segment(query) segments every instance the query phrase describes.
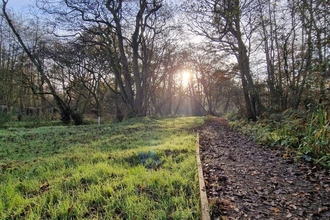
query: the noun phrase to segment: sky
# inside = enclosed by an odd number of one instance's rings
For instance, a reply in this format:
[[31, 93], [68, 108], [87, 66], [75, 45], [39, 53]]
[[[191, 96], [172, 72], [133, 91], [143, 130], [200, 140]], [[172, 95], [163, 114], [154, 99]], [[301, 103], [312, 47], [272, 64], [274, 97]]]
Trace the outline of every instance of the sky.
[[29, 10], [29, 5], [33, 5], [35, 2], [35, 0], [8, 0], [8, 2], [7, 7], [15, 11], [15, 13], [21, 13], [23, 14], [28, 12]]

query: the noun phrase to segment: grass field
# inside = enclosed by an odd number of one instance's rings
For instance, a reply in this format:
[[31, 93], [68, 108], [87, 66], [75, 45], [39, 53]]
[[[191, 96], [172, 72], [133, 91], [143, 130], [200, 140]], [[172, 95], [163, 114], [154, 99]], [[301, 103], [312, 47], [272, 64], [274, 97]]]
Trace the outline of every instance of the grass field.
[[73, 126], [61, 126], [30, 128], [10, 128], [0, 130], [0, 219], [200, 219], [199, 196], [195, 157], [195, 134], [192, 129], [203, 122], [203, 118], [181, 118], [156, 120], [148, 118], [133, 119], [117, 124]]

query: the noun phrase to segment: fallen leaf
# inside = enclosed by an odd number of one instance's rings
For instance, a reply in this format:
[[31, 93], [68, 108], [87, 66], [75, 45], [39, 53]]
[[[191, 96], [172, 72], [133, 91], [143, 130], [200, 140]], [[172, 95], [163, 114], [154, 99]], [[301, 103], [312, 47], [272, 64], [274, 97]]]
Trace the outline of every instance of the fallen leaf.
[[43, 183], [41, 186], [40, 184], [40, 190], [44, 191], [48, 190], [50, 186], [48, 182], [46, 182], [47, 183]]
[[298, 208], [294, 205], [292, 204], [288, 205], [293, 209], [296, 210]]
[[290, 214], [289, 212], [286, 216], [286, 218], [291, 218], [292, 216], [291, 212]]
[[259, 174], [258, 173], [258, 171], [254, 171], [250, 174], [253, 175]]
[[319, 207], [318, 209], [318, 213], [322, 213], [329, 210], [329, 208], [327, 207]]
[[145, 190], [146, 188], [147, 187], [143, 184], [140, 186], [141, 190]]

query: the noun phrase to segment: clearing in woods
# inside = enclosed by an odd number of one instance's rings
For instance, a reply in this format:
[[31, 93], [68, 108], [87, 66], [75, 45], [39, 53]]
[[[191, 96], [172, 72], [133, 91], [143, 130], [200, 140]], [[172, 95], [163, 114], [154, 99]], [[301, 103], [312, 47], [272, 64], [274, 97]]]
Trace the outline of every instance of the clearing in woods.
[[188, 117], [163, 119], [159, 120], [145, 117], [125, 121], [121, 123], [100, 125], [62, 126], [31, 128], [16, 128], [0, 129], [0, 219], [196, 219], [200, 217], [198, 182], [196, 176], [196, 167], [195, 146], [196, 136], [193, 129], [203, 123], [203, 118]]

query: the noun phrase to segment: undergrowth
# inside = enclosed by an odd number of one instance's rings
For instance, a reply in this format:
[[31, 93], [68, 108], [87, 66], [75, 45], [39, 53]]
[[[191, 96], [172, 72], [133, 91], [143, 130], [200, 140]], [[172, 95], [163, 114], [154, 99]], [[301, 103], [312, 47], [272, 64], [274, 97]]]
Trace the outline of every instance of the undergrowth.
[[183, 118], [155, 120], [150, 118], [144, 118], [128, 120], [122, 123], [105, 125], [61, 126], [30, 128], [12, 128], [0, 130], [0, 219], [200, 219], [200, 213], [198, 183], [196, 173], [195, 150], [195, 135], [192, 129], [203, 122], [202, 118], [192, 118]]
[[[289, 109], [281, 114], [274, 114], [266, 119], [259, 120], [256, 122], [252, 122], [242, 119], [229, 122], [232, 128], [240, 129], [245, 134], [253, 138], [257, 143], [273, 147], [282, 147], [289, 151], [295, 152], [295, 159], [297, 160], [301, 159], [330, 168], [330, 119], [327, 110], [320, 105], [317, 109], [309, 111], [303, 114]], [[282, 156], [286, 157], [287, 153]]]

